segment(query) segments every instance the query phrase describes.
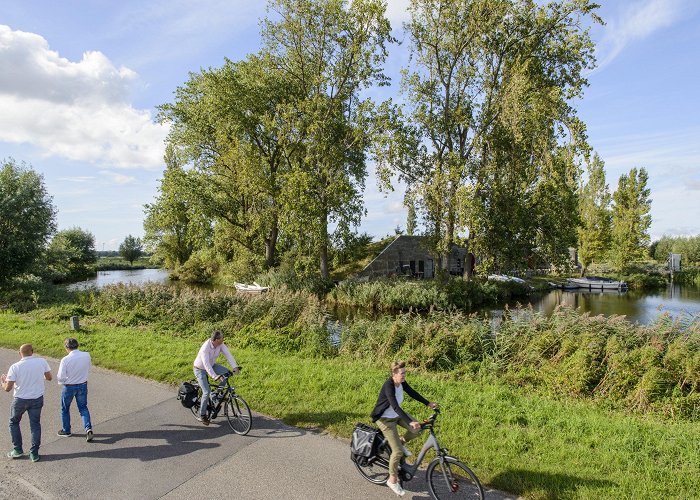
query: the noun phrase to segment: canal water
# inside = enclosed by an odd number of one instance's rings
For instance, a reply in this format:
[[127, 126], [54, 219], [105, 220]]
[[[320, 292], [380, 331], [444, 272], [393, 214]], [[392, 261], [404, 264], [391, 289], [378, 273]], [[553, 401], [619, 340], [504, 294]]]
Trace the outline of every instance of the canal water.
[[[700, 287], [672, 284], [661, 290], [642, 292], [632, 290], [627, 292], [579, 292], [554, 290], [541, 294], [534, 294], [521, 302], [508, 304], [510, 309], [515, 309], [519, 305], [550, 316], [557, 306], [564, 305], [571, 307], [582, 313], [607, 316], [622, 315], [631, 321], [646, 324], [654, 322], [660, 314], [667, 313], [673, 318], [684, 319], [700, 318]], [[119, 283], [139, 285], [149, 283], [170, 284], [168, 270], [158, 269], [140, 269], [138, 270], [102, 271], [92, 279], [70, 285], [69, 288], [76, 290], [92, 287], [100, 288], [105, 286]], [[339, 321], [344, 322], [361, 313], [349, 310], [334, 310], [333, 314]], [[494, 317], [503, 316], [503, 307], [482, 311]]]
[[123, 270], [99, 271], [96, 276], [87, 280], [68, 285], [68, 289], [73, 290], [82, 290], [90, 288], [100, 288], [121, 283], [139, 285], [147, 283], [167, 284], [170, 283], [169, 278], [169, 271], [164, 269], [136, 269], [134, 270]]
[[666, 313], [675, 319], [691, 319], [700, 317], [700, 287], [676, 284], [671, 284], [664, 289], [651, 291], [603, 292], [577, 292], [558, 290], [553, 290], [542, 295], [530, 297], [523, 305], [530, 305], [534, 311], [540, 312], [547, 316], [551, 315], [557, 306], [564, 305], [574, 308], [580, 312], [606, 316], [619, 315], [625, 316], [628, 320], [642, 324], [649, 324], [654, 322], [661, 314]]

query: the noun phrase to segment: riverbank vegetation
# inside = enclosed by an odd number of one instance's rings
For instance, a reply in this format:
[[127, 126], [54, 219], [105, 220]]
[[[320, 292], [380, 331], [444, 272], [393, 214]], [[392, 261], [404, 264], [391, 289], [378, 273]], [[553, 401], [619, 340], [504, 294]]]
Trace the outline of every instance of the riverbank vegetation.
[[88, 324], [93, 321], [118, 327], [138, 327], [183, 338], [200, 338], [203, 332], [218, 328], [232, 334], [231, 345], [313, 357], [359, 361], [381, 368], [394, 359], [403, 358], [419, 369], [450, 379], [490, 380], [552, 396], [582, 399], [607, 407], [643, 414], [653, 414], [673, 419], [700, 420], [700, 324], [696, 318], [677, 318], [661, 315], [655, 323], [645, 326], [631, 323], [620, 317], [590, 317], [562, 307], [547, 318], [526, 309], [506, 310], [505, 316], [495, 331], [492, 319], [450, 311], [433, 311], [423, 315], [408, 313], [355, 320], [342, 326], [334, 343], [329, 333], [327, 307], [314, 294], [276, 290], [260, 295], [241, 294], [229, 291], [212, 291], [150, 284], [141, 287], [122, 285], [110, 286], [100, 291], [79, 292], [58, 304], [37, 309], [26, 301], [30, 314], [47, 320], [66, 321], [71, 315], [80, 315]]
[[[700, 468], [700, 399], [700, 331], [697, 324], [663, 318], [647, 328], [631, 324], [621, 318], [587, 317], [562, 308], [549, 319], [522, 310], [505, 318], [495, 336], [491, 322], [457, 313], [436, 312], [420, 317], [409, 313], [373, 321], [357, 320], [342, 330], [339, 347], [329, 340], [324, 305], [312, 294], [280, 291], [254, 296], [221, 292], [205, 292], [152, 285], [144, 287], [112, 286], [100, 292], [78, 293], [71, 300], [22, 313], [0, 312], [0, 345], [13, 349], [30, 340], [38, 353], [58, 357], [63, 355], [62, 338], [74, 333], [98, 365], [174, 384], [192, 377], [191, 362], [201, 342], [213, 328], [223, 328], [239, 362], [246, 368], [236, 384], [255, 410], [280, 418], [293, 425], [323, 429], [348, 438], [356, 421], [366, 421], [389, 362], [400, 357], [409, 363], [411, 384], [443, 405], [440, 427], [442, 442], [471, 465], [487, 484], [531, 498], [693, 497]], [[80, 314], [82, 331], [68, 333], [68, 317]], [[417, 415], [426, 416], [426, 411], [408, 402], [408, 409]]]

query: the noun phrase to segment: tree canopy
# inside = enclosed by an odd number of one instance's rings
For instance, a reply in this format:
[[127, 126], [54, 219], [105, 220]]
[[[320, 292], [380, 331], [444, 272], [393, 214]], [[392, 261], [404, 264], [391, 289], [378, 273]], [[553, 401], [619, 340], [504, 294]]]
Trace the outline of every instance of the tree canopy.
[[95, 249], [95, 239], [93, 234], [78, 227], [60, 231], [55, 234], [47, 248], [45, 260], [48, 274], [53, 281], [65, 281], [71, 279], [77, 279], [86, 277], [94, 270], [90, 268], [97, 261], [97, 255]]
[[0, 284], [28, 270], [32, 264], [41, 254], [47, 242], [56, 229], [56, 210], [45, 188], [42, 176], [23, 164], [19, 164], [12, 159], [4, 159], [0, 171], [0, 263]]
[[604, 163], [596, 153], [588, 165], [588, 180], [581, 188], [579, 194], [579, 207], [580, 225], [578, 229], [578, 251], [579, 259], [582, 265], [582, 275], [585, 275], [587, 269], [594, 260], [601, 261], [605, 259], [610, 248], [611, 240], [611, 213], [610, 209], [611, 197], [605, 178]]
[[407, 111], [397, 114], [401, 122], [388, 130], [384, 153], [380, 155], [380, 174], [386, 185], [395, 173], [408, 184], [437, 250], [444, 252], [462, 236], [467, 236], [472, 250], [481, 256], [484, 268], [522, 268], [532, 256], [556, 263], [565, 259], [566, 247], [574, 243], [576, 219], [577, 155], [586, 149], [585, 127], [577, 117], [571, 101], [580, 96], [587, 82], [582, 72], [594, 66], [593, 45], [581, 19], [593, 15], [596, 5], [586, 0], [554, 2], [544, 5], [510, 0], [446, 2], [438, 0], [413, 0], [410, 5], [411, 19], [407, 26], [411, 43], [411, 64], [404, 72], [403, 83], [408, 101]]
[[132, 265], [134, 260], [138, 259], [143, 253], [143, 249], [141, 239], [133, 236], [129, 234], [125, 239], [120, 245], [119, 250], [120, 255]]
[[648, 178], [647, 171], [643, 168], [632, 168], [629, 173], [620, 176], [617, 189], [613, 195], [612, 224], [612, 244], [611, 257], [614, 264], [619, 268], [623, 268], [631, 261], [643, 259], [646, 255], [650, 240], [648, 232], [652, 219], [650, 213], [651, 204], [650, 191], [647, 186]]

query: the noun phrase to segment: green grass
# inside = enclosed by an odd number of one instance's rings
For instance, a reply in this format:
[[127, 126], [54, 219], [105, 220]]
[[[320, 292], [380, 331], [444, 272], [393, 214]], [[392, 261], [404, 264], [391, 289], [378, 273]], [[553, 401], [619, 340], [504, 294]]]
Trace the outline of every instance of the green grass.
[[[700, 427], [697, 423], [667, 420], [654, 415], [642, 416], [606, 410], [591, 402], [572, 399], [561, 400], [494, 382], [478, 382], [409, 371], [409, 381], [425, 396], [442, 404], [444, 410], [439, 423], [438, 435], [442, 445], [469, 464], [487, 485], [536, 499], [565, 498], [696, 498], [700, 466]], [[355, 422], [366, 421], [386, 373], [365, 362], [340, 358], [312, 359], [265, 350], [235, 349], [234, 354], [244, 369], [243, 375], [236, 379], [237, 386], [254, 410], [280, 418], [289, 424], [309, 428], [323, 428], [335, 435], [348, 437]], [[120, 327], [108, 325], [93, 317], [82, 318], [78, 339], [97, 365], [175, 385], [183, 380], [192, 378], [191, 363], [202, 340], [154, 330], [147, 326]], [[71, 334], [66, 320], [47, 320], [34, 313], [23, 315], [0, 312], [0, 345], [13, 349], [25, 342], [33, 342], [36, 352], [58, 358], [63, 355], [62, 340]], [[419, 417], [427, 416], [427, 410], [407, 400], [406, 409]]]

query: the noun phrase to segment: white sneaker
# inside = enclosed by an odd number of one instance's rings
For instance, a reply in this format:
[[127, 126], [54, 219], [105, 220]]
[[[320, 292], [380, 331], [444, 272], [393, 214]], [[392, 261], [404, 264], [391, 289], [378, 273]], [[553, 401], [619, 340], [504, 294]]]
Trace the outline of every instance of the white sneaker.
[[398, 482], [394, 483], [392, 483], [386, 482], [387, 485], [397, 496], [401, 497], [405, 495], [405, 491]]

